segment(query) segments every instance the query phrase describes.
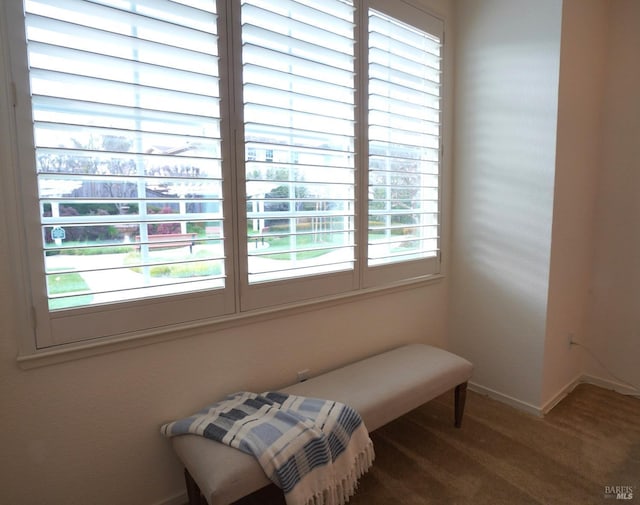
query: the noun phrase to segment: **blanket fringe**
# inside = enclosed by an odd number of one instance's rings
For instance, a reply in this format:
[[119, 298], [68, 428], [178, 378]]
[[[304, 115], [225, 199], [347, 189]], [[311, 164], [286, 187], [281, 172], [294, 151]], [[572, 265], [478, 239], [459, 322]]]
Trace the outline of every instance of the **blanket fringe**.
[[355, 493], [359, 484], [359, 480], [371, 467], [375, 458], [373, 443], [370, 440], [364, 449], [358, 453], [348, 474], [335, 483], [335, 487], [329, 489], [325, 489], [310, 496], [304, 505], [345, 505]]

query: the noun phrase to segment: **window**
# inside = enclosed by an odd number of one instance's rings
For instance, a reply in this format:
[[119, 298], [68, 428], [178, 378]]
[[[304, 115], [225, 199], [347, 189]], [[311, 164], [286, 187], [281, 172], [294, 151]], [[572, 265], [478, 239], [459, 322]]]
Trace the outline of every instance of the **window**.
[[428, 276], [439, 272], [441, 144], [441, 21], [408, 3], [376, 0], [189, 0], [24, 0], [24, 8], [6, 6], [10, 27], [14, 82], [21, 93], [16, 112], [33, 301], [37, 316], [37, 348], [214, 320], [219, 317]]
[[24, 169], [30, 169], [36, 178], [25, 180], [25, 194], [37, 196], [37, 203], [25, 198], [25, 215], [38, 214], [41, 222], [28, 236], [33, 293], [46, 293], [46, 298], [34, 296], [40, 347], [187, 322], [233, 312], [232, 285], [227, 281], [229, 265], [224, 229], [227, 215], [224, 209], [217, 17], [215, 2], [163, 3], [141, 0], [103, 2], [30, 0], [24, 2], [24, 37], [29, 68], [27, 84], [17, 87], [30, 89], [30, 97], [18, 103], [31, 106], [20, 117], [19, 135], [31, 128], [34, 148], [23, 151]]
[[368, 101], [369, 151], [369, 212], [368, 265], [373, 266], [437, 256], [438, 248], [438, 199], [440, 147], [440, 55], [439, 39], [425, 35], [411, 26], [371, 9], [369, 16], [369, 97]]
[[[241, 7], [241, 16], [244, 143], [247, 154], [244, 160], [246, 197], [252, 204], [248, 212], [246, 270], [242, 280], [241, 300], [243, 308], [253, 308], [308, 297], [294, 288], [298, 285], [307, 293], [324, 295], [347, 290], [353, 285], [355, 256], [355, 160], [355, 57], [354, 6], [344, 1], [271, 2], [262, 0], [244, 0]], [[265, 149], [266, 155], [264, 162], [250, 160], [251, 149]]]

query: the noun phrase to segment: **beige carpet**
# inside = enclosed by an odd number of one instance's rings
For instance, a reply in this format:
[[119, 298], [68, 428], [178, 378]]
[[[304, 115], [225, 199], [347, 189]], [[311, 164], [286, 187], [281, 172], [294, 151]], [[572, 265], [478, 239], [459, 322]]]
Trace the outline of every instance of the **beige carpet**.
[[[469, 391], [463, 427], [459, 430], [453, 427], [452, 394], [439, 398], [372, 433], [377, 456], [373, 468], [361, 481], [358, 492], [350, 501], [350, 505], [450, 505], [538, 504], [543, 505], [640, 504], [640, 399], [625, 396], [584, 383], [579, 386], [543, 419], [533, 416]], [[281, 493], [273, 486], [239, 501], [237, 505], [284, 505]]]

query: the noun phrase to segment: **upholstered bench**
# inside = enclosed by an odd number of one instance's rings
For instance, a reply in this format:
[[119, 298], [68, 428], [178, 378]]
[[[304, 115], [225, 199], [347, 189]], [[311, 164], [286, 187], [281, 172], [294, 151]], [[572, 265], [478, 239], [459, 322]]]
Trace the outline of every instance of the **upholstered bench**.
[[[467, 382], [472, 372], [472, 365], [467, 360], [439, 348], [420, 344], [411, 344], [373, 356], [282, 389], [285, 393], [335, 400], [350, 405], [360, 413], [368, 430], [372, 431], [446, 392], [455, 388], [455, 426], [460, 427], [464, 409]], [[185, 475], [190, 505], [227, 505], [271, 483], [255, 459], [249, 455], [215, 441], [194, 435], [183, 435], [171, 439], [175, 451], [185, 467]]]

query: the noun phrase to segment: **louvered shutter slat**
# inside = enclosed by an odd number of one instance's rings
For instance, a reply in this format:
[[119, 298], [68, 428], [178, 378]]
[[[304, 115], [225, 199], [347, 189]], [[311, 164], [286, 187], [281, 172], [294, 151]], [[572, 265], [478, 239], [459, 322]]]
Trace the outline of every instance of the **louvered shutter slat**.
[[353, 7], [340, 0], [267, 2], [258, 0], [242, 2], [243, 80], [247, 214], [249, 234], [248, 282], [252, 283], [354, 269], [354, 144], [355, 128]]
[[369, 220], [368, 265], [372, 267], [435, 257], [438, 253], [439, 232], [438, 219], [440, 144], [440, 39], [372, 9], [369, 12], [369, 94], [368, 105], [369, 131]]
[[[217, 26], [215, 2], [178, 3], [162, 0], [141, 0], [125, 3], [109, 0], [26, 0], [25, 5], [33, 115], [44, 253], [50, 310], [212, 289], [224, 288], [222, 188]], [[57, 287], [75, 282], [81, 278], [76, 291]]]

